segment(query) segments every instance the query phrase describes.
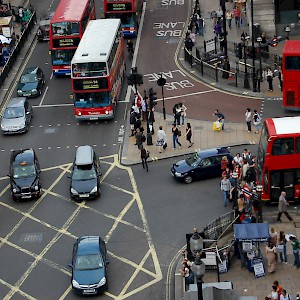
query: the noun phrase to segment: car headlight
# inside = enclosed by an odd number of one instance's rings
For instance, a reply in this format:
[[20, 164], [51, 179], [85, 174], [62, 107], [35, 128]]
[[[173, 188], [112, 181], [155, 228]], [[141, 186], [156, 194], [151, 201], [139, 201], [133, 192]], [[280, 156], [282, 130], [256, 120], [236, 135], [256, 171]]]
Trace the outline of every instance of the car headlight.
[[15, 188], [11, 191], [13, 191], [13, 193], [17, 193], [17, 189]]
[[22, 93], [22, 90], [19, 90], [17, 91], [18, 95], [22, 95], [23, 91]]
[[4, 130], [5, 128], [2, 124], [1, 122], [1, 129]]
[[34, 188], [37, 192], [39, 189], [39, 187], [37, 185], [35, 186], [34, 187]]
[[104, 276], [99, 283], [98, 286], [102, 286], [106, 283], [106, 279]]
[[71, 188], [71, 192], [72, 194], [76, 194], [77, 196], [78, 193], [75, 189]]
[[35, 93], [37, 92], [37, 89], [32, 89], [32, 92]]
[[175, 172], [175, 176], [181, 177], [183, 175], [181, 173], [177, 172]]
[[97, 186], [93, 188], [90, 193], [96, 193], [97, 191]]
[[78, 282], [73, 279], [72, 282], [72, 286], [76, 288], [80, 288], [80, 285], [77, 283]]

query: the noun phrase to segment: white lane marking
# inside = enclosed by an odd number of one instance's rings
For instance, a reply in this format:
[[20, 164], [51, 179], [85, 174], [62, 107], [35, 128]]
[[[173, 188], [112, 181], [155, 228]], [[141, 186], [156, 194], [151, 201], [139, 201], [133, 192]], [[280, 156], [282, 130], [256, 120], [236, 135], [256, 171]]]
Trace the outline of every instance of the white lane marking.
[[47, 104], [49, 105], [34, 106], [32, 107], [37, 108], [41, 108], [56, 107], [61, 107], [72, 106], [75, 104]]
[[51, 72], [51, 75], [49, 79], [51, 79], [49, 80], [53, 79], [53, 72]]
[[128, 86], [127, 89], [126, 96], [124, 101], [117, 101], [120, 102], [124, 102], [127, 103], [125, 102], [129, 103], [130, 101], [131, 94], [132, 88], [132, 86]]
[[41, 106], [43, 102], [45, 97], [48, 90], [48, 85], [45, 90], [41, 100], [39, 104], [39, 106]]
[[[203, 91], [199, 92], [191, 93], [180, 95], [167, 97], [163, 98], [166, 100], [170, 100], [176, 98], [180, 98], [192, 96], [197, 95], [204, 94], [212, 92], [216, 92], [218, 91], [213, 89], [211, 90]], [[155, 101], [161, 101], [164, 99], [160, 98]]]

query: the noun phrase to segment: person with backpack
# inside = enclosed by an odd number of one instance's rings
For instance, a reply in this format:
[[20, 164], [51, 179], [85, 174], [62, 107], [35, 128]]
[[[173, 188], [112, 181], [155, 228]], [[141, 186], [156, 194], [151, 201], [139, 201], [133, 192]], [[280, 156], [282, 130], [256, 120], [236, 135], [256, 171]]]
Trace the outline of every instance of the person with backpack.
[[258, 134], [260, 132], [261, 126], [261, 117], [255, 108], [253, 116], [253, 125], [254, 125], [256, 129], [255, 134]]
[[176, 124], [177, 123], [174, 123], [172, 128], [173, 144], [173, 149], [176, 149], [176, 144], [180, 145], [179, 146], [179, 150], [180, 149], [182, 145], [181, 144], [178, 139], [179, 136], [181, 136], [181, 132], [178, 128]]
[[284, 288], [282, 291], [282, 294], [281, 294], [279, 299], [282, 300], [292, 300], [290, 297], [290, 296]]

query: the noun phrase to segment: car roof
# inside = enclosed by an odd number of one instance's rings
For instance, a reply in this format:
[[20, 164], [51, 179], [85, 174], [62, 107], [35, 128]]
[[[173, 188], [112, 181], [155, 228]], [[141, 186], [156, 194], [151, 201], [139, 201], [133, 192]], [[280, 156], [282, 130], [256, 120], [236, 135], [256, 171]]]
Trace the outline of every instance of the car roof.
[[220, 155], [231, 154], [228, 148], [226, 147], [220, 147], [222, 148], [217, 148], [202, 150], [198, 151], [198, 155], [200, 158], [204, 158], [212, 156], [216, 156]]
[[21, 163], [22, 162], [33, 163], [34, 161], [34, 150], [32, 149], [24, 149], [22, 150], [13, 150], [11, 156], [11, 160], [15, 166]]
[[13, 98], [9, 100], [7, 107], [15, 107], [24, 106], [24, 103], [26, 99], [25, 97], [16, 97], [18, 98]]
[[93, 154], [94, 156], [93, 148], [90, 146], [86, 145], [84, 146], [80, 146], [77, 148], [76, 155], [75, 164], [79, 166], [82, 165], [89, 165], [93, 163]]
[[40, 67], [29, 67], [31, 68], [27, 68], [22, 75], [32, 74], [36, 74], [39, 68]]
[[95, 254], [101, 252], [100, 249], [99, 244], [101, 240], [102, 239], [98, 236], [84, 236], [79, 238], [78, 239], [78, 249], [77, 251], [78, 255], [93, 254]]

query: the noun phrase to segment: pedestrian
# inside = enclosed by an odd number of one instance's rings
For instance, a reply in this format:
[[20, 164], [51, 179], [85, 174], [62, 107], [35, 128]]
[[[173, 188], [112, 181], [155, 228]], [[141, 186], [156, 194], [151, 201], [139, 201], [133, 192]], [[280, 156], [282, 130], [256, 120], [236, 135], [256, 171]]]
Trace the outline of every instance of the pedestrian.
[[235, 7], [234, 12], [235, 21], [235, 25], [238, 27], [240, 27], [240, 19], [241, 13], [238, 7]]
[[213, 24], [216, 24], [217, 18], [217, 14], [215, 10], [212, 10], [210, 14], [210, 18], [213, 22]]
[[154, 121], [155, 123], [154, 114], [154, 106], [152, 109], [148, 108], [147, 109], [147, 121], [149, 128], [150, 133], [153, 134], [154, 134]]
[[134, 128], [135, 133], [137, 130], [137, 129], [141, 129], [141, 124], [140, 115], [138, 114], [137, 113], [135, 117]]
[[223, 156], [221, 160], [221, 170], [223, 171], [227, 170], [225, 169], [230, 167], [229, 166], [230, 163], [227, 157], [228, 156]]
[[274, 273], [276, 270], [277, 260], [276, 247], [273, 243], [269, 241], [265, 249], [266, 257], [268, 265], [268, 273]]
[[216, 13], [217, 13], [217, 21], [220, 22], [223, 17], [223, 12], [221, 8], [219, 7]]
[[228, 25], [229, 29], [231, 29], [232, 20], [233, 16], [232, 12], [228, 9], [226, 13], [226, 18]]
[[19, 6], [18, 11], [18, 20], [21, 24], [23, 22], [24, 10], [22, 6]]
[[291, 243], [294, 257], [294, 264], [293, 264], [295, 269], [296, 269], [300, 268], [299, 251], [300, 244], [298, 240], [295, 236], [290, 236], [289, 239]]
[[251, 122], [252, 120], [251, 115], [252, 117], [251, 109], [249, 108], [247, 108], [245, 114], [245, 118], [247, 126], [247, 131], [250, 132], [251, 132]]
[[240, 154], [241, 153], [236, 153], [235, 158], [234, 156], [233, 161], [237, 166], [238, 164], [241, 168], [243, 159]]
[[221, 190], [223, 193], [224, 208], [225, 207], [226, 207], [228, 203], [228, 200], [230, 196], [231, 185], [230, 181], [227, 177], [226, 174], [221, 181]]
[[158, 146], [159, 152], [160, 153], [162, 153], [162, 150], [166, 142], [166, 134], [162, 128], [164, 127], [160, 126], [159, 125], [159, 130], [157, 132], [157, 138], [156, 145]]
[[276, 279], [273, 283], [273, 285], [277, 287], [278, 298], [279, 300], [283, 289], [282, 287]]
[[219, 21], [218, 20], [214, 27], [214, 32], [216, 35], [216, 37], [219, 37], [220, 33], [221, 35], [222, 29], [222, 28]]
[[180, 115], [182, 119], [182, 125], [184, 125], [184, 120], [186, 116], [186, 112], [187, 108], [181, 101], [179, 104], [178, 102], [178, 107], [180, 110]]
[[176, 123], [177, 121], [177, 115], [178, 103], [177, 103], [173, 106], [173, 110], [174, 122], [172, 123]]
[[[188, 36], [185, 41], [185, 46], [187, 50], [191, 52], [193, 47], [194, 47], [194, 43], [191, 38], [192, 37]], [[190, 33], [189, 34], [190, 36]]]
[[136, 140], [136, 144], [134, 145], [137, 145], [138, 149], [141, 149], [143, 142], [143, 134], [140, 130], [140, 128], [137, 128], [135, 135]]
[[193, 43], [193, 45], [195, 45], [196, 39], [196, 34], [192, 31], [189, 36], [190, 36], [191, 39]]
[[246, 179], [246, 175], [249, 168], [249, 164], [247, 160], [247, 159], [244, 158], [242, 162], [242, 166], [241, 179], [244, 180]]
[[197, 32], [199, 36], [204, 36], [204, 28], [205, 24], [204, 20], [201, 15], [200, 15], [198, 19], [197, 20], [198, 28], [198, 32]]
[[256, 129], [255, 134], [258, 134], [260, 132], [261, 126], [261, 117], [255, 108], [253, 116], [253, 123]]
[[142, 118], [142, 122], [146, 122], [147, 118], [147, 107], [146, 100], [143, 98], [142, 97], [141, 104]]
[[277, 244], [278, 239], [278, 235], [274, 227], [272, 225], [269, 229], [269, 240], [272, 244], [276, 246]]
[[177, 123], [174, 123], [172, 128], [173, 144], [173, 149], [176, 149], [176, 144], [180, 145], [179, 146], [179, 150], [180, 149], [182, 145], [181, 144], [178, 139], [179, 137], [180, 135], [181, 137], [181, 132], [178, 128], [176, 124]]
[[273, 90], [273, 73], [271, 69], [269, 68], [268, 67], [267, 74], [267, 83], [268, 81], [269, 89], [268, 89], [271, 93]]
[[277, 252], [279, 252], [280, 256], [280, 260], [286, 264], [287, 264], [287, 259], [286, 244], [286, 240], [284, 231], [280, 231], [278, 238], [277, 245]]
[[193, 283], [194, 275], [191, 269], [185, 261], [184, 263], [183, 261], [182, 266], [181, 270], [180, 270], [182, 274], [185, 279], [185, 289], [188, 290], [189, 288], [189, 284], [191, 284]]
[[213, 115], [213, 116], [217, 116], [217, 120], [216, 121], [220, 122], [222, 125], [222, 130], [224, 130], [224, 126], [225, 120], [224, 114], [221, 113], [221, 111], [220, 113], [218, 109], [216, 109]]
[[134, 108], [131, 108], [130, 115], [130, 123], [131, 135], [129, 136], [134, 136], [135, 132], [134, 129], [134, 125], [136, 117], [136, 115], [133, 109]]
[[271, 300], [279, 300], [277, 290], [277, 286], [273, 285], [272, 286], [272, 291], [270, 296], [269, 296]]
[[181, 113], [181, 106], [180, 108], [179, 104], [178, 102], [176, 109], [176, 116], [175, 114], [176, 122], [174, 123], [177, 123], [177, 126], [180, 127]]
[[282, 70], [280, 66], [279, 65], [278, 72], [279, 85], [281, 92], [283, 87], [282, 74]]
[[186, 128], [186, 139], [189, 143], [189, 144], [188, 148], [193, 147], [191, 146], [195, 143], [191, 141], [192, 135], [192, 130], [191, 125], [188, 121]]
[[149, 158], [150, 154], [150, 152], [146, 150], [143, 146], [144, 145], [141, 145], [140, 152], [142, 163], [143, 169], [147, 168], [146, 169], [147, 173], [148, 171], [148, 166], [147, 159]]
[[290, 296], [284, 288], [282, 291], [282, 293], [279, 299], [280, 300], [291, 300]]
[[286, 192], [282, 191], [281, 194], [280, 198], [279, 196], [278, 208], [278, 212], [277, 221], [281, 223], [281, 216], [283, 212], [289, 220], [292, 221], [293, 221], [292, 217], [288, 214], [287, 209], [287, 207], [289, 204], [286, 199]]

